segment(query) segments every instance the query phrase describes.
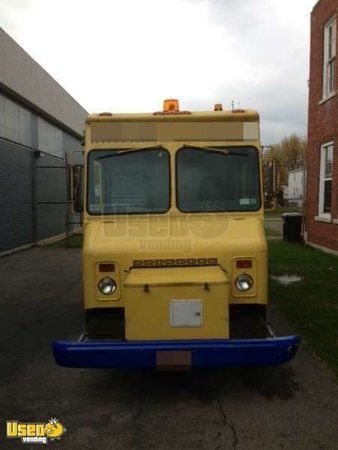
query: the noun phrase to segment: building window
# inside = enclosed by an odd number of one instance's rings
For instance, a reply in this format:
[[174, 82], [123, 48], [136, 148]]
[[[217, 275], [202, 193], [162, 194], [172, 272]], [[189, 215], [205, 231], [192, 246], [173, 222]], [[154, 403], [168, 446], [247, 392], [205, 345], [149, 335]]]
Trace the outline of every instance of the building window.
[[319, 216], [325, 216], [330, 217], [331, 215], [332, 184], [332, 174], [333, 152], [333, 142], [322, 145], [321, 149], [320, 172], [320, 182], [319, 205]]
[[336, 54], [336, 18], [332, 18], [325, 26], [324, 31], [324, 55], [323, 78], [323, 98], [327, 97], [331, 94], [335, 92], [335, 76]]

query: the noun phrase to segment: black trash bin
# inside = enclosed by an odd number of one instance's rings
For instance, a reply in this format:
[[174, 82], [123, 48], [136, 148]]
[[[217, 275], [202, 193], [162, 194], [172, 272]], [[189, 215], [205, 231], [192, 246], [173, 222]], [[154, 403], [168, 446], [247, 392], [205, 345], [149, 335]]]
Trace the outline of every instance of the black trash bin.
[[303, 238], [301, 237], [302, 223], [302, 214], [296, 213], [285, 213], [282, 215], [283, 223], [283, 241], [299, 241]]

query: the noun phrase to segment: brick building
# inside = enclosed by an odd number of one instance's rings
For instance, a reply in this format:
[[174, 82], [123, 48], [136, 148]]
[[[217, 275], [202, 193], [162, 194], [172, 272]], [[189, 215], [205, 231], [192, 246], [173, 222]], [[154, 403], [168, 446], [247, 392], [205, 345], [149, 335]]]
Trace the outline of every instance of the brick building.
[[307, 179], [306, 186], [305, 237], [308, 244], [338, 252], [338, 75], [336, 58], [338, 43], [336, 38], [337, 32], [337, 22], [338, 0], [319, 0], [313, 9], [311, 16], [311, 41], [310, 64], [309, 96], [308, 131]]

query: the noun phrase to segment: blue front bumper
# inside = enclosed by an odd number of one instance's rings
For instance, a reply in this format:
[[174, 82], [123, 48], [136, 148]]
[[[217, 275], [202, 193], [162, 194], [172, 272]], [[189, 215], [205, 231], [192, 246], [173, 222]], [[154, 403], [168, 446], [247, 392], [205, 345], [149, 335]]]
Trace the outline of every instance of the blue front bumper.
[[190, 364], [192, 368], [199, 368], [208, 367], [217, 368], [229, 366], [278, 365], [291, 360], [296, 354], [300, 340], [299, 335], [261, 339], [198, 340], [172, 341], [117, 341], [101, 340], [73, 341], [53, 341], [53, 352], [56, 363], [66, 367], [89, 368], [131, 368], [136, 369], [140, 368], [151, 369], [157, 367], [158, 355], [165, 352], [189, 352], [190, 358]]

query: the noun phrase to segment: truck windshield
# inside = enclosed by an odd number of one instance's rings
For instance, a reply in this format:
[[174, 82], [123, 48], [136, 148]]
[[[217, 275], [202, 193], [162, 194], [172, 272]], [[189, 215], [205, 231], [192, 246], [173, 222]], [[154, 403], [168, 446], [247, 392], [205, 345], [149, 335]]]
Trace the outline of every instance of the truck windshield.
[[223, 147], [213, 148], [191, 147], [181, 148], [177, 153], [176, 159], [177, 181], [177, 207], [184, 212], [200, 212], [251, 211], [260, 209], [260, 197], [258, 152], [255, 147]]
[[170, 201], [170, 160], [169, 153], [164, 149], [159, 147], [132, 151], [112, 150], [94, 150], [89, 153], [88, 160], [88, 184], [87, 209], [90, 214], [104, 214], [163, 213], [169, 209]]

